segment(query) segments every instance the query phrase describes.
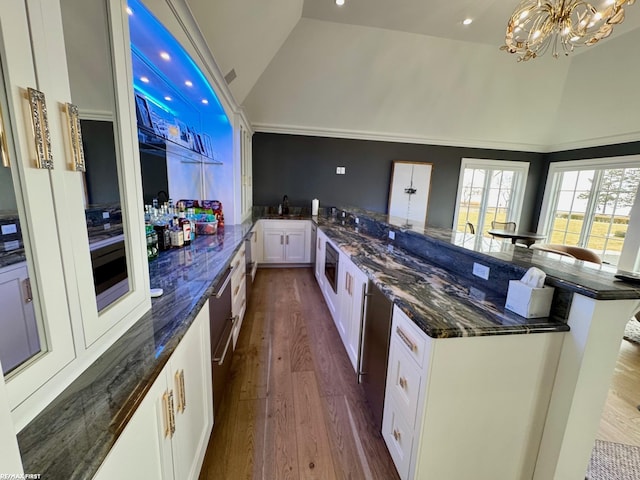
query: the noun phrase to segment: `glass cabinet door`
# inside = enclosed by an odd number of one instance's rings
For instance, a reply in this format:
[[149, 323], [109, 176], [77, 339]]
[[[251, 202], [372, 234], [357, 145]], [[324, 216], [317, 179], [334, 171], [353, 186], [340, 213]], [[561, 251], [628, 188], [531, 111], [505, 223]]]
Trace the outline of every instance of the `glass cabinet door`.
[[77, 368], [69, 364], [75, 361], [87, 366], [150, 308], [142, 198], [131, 81], [126, 4], [119, 0], [0, 0], [0, 64], [3, 82], [0, 92], [0, 104], [7, 147], [1, 158], [8, 167], [0, 165], [0, 300], [0, 320], [11, 323], [14, 341], [0, 340], [0, 356], [16, 428], [20, 430], [49, 399], [67, 385]]
[[[44, 384], [43, 379], [50, 379], [76, 357], [75, 352], [57, 230], [53, 196], [51, 170], [37, 167], [46, 163], [47, 129], [42, 107], [47, 98], [39, 98], [35, 89], [29, 101], [29, 88], [40, 89], [35, 72], [25, 3], [12, 0], [0, 0], [0, 73], [3, 82], [0, 88], [0, 149], [1, 153], [0, 180], [0, 361], [7, 386], [10, 407], [14, 410], [23, 405], [24, 412], [29, 410], [29, 397]], [[28, 414], [16, 415], [16, 427], [20, 428]], [[40, 132], [42, 141], [38, 144], [35, 132]]]

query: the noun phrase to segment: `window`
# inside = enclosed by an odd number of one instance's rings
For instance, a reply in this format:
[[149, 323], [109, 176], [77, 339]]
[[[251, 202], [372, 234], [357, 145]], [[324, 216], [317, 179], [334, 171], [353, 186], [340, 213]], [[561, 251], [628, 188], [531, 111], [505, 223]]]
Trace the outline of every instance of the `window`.
[[636, 157], [616, 158], [552, 163], [550, 167], [542, 213], [543, 229], [551, 243], [581, 246], [587, 248], [600, 255], [604, 262], [618, 265], [629, 227], [631, 211], [634, 204], [640, 180], [640, 159]]
[[529, 162], [521, 162], [470, 159], [462, 159], [454, 224], [457, 231], [469, 231], [468, 223], [472, 224], [476, 233], [485, 235], [487, 230], [491, 228], [491, 221], [519, 221], [528, 171]]

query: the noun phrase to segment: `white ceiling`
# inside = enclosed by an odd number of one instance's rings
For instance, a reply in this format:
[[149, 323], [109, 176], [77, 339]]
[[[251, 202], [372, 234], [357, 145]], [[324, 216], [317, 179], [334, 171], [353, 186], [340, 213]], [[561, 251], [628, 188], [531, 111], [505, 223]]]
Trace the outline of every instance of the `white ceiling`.
[[[344, 6], [337, 6], [333, 0], [304, 0], [303, 17], [333, 22], [382, 28], [386, 29], [496, 46], [496, 48], [503, 44], [506, 25], [509, 17], [520, 0], [349, 0], [345, 0]], [[640, 15], [631, 13], [623, 24], [616, 27], [615, 33], [619, 34], [640, 26]], [[606, 3], [607, 0], [590, 0], [594, 7]], [[465, 18], [473, 19], [473, 24], [466, 26], [461, 24]]]
[[[640, 62], [632, 46], [640, 44], [640, 4], [628, 8], [625, 23], [616, 27], [611, 38], [568, 58], [553, 59], [549, 56], [518, 64], [515, 56], [499, 51], [508, 17], [519, 0], [347, 0], [343, 7], [336, 6], [333, 0], [222, 0], [187, 0], [224, 74], [234, 67], [238, 77], [229, 85], [237, 101], [243, 105], [256, 130], [304, 134], [533, 151], [549, 151], [640, 140], [639, 102], [635, 86], [640, 83]], [[475, 21], [466, 28], [461, 23], [467, 16]]]

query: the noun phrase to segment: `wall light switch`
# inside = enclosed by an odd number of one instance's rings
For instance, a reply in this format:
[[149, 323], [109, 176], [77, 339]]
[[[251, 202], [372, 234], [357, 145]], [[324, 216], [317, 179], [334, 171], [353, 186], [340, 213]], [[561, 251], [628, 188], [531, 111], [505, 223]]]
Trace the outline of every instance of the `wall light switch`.
[[395, 240], [395, 232], [393, 231], [389, 231], [388, 235], [391, 240]]

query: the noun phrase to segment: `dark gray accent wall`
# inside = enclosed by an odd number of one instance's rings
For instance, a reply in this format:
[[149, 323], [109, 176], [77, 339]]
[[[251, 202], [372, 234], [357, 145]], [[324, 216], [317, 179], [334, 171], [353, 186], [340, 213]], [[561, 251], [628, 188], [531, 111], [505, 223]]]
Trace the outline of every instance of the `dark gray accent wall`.
[[[524, 152], [374, 141], [263, 133], [256, 133], [253, 137], [253, 205], [277, 206], [287, 194], [292, 206], [309, 206], [313, 198], [319, 198], [321, 206], [351, 205], [383, 213], [387, 212], [392, 160], [416, 161], [433, 163], [432, 180], [427, 222], [431, 226], [452, 227], [462, 157], [530, 162], [529, 172], [521, 221], [522, 229], [533, 229], [537, 220], [534, 210], [539, 209], [538, 190], [545, 179], [548, 162], [543, 154]], [[346, 175], [336, 175], [336, 166], [345, 166]]]
[[640, 154], [640, 142], [630, 142], [626, 143], [571, 150], [566, 151], [554, 152], [547, 155], [549, 162], [576, 160], [622, 156]]

